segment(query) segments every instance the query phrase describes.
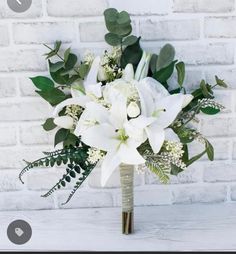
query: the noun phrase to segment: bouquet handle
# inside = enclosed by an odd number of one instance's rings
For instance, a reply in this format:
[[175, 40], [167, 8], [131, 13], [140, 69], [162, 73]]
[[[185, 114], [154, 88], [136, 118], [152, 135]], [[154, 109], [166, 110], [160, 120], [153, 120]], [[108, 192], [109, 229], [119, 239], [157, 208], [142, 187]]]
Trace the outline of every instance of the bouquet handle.
[[121, 184], [122, 200], [122, 233], [128, 235], [128, 234], [132, 234], [134, 230], [134, 226], [133, 209], [134, 211], [133, 202], [134, 198], [133, 191], [134, 168], [134, 166], [133, 165], [121, 164], [120, 167], [120, 180]]

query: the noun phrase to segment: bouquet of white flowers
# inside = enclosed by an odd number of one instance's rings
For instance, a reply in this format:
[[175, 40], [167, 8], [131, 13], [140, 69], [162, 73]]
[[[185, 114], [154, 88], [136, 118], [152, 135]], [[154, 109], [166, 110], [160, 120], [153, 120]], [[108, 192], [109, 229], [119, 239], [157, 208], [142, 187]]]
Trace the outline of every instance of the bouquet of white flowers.
[[[202, 80], [198, 89], [187, 95], [184, 85], [185, 71], [185, 64], [175, 59], [175, 51], [172, 45], [168, 44], [162, 47], [158, 55], [145, 52], [140, 46], [140, 39], [131, 34], [132, 30], [130, 16], [126, 11], [119, 12], [115, 9], [107, 9], [104, 13], [106, 25], [109, 32], [105, 35], [106, 42], [114, 48], [110, 52], [106, 50], [103, 56], [95, 56], [89, 52], [79, 64], [75, 54], [71, 53], [70, 47], [61, 55], [61, 43], [56, 41], [54, 49], [45, 44], [50, 50], [47, 56], [51, 78], [39, 76], [31, 78], [37, 89], [37, 93], [54, 107], [51, 118], [47, 119], [43, 126], [46, 132], [58, 127], [55, 137], [55, 146], [62, 142], [64, 147], [53, 152], [45, 152], [45, 157], [33, 162], [27, 162], [27, 165], [20, 174], [20, 180], [23, 174], [32, 168], [43, 166], [50, 167], [63, 164], [67, 165], [66, 172], [54, 187], [43, 196], [47, 197], [59, 188], [65, 187], [66, 183], [75, 179], [75, 186], [66, 202], [67, 203], [99, 162], [101, 169], [101, 184], [104, 186], [116, 168], [120, 167], [120, 174], [122, 193], [123, 225], [123, 233], [128, 234], [133, 231], [133, 179], [134, 169], [138, 169], [144, 165], [159, 177], [161, 182], [167, 183], [170, 175], [176, 175], [187, 168], [191, 164], [205, 154], [213, 161], [214, 155], [213, 148], [209, 141], [190, 125], [192, 121], [196, 120], [196, 115], [201, 112], [212, 115], [219, 112], [225, 107], [214, 101], [213, 88], [217, 86], [226, 87], [225, 82], [216, 76], [216, 84], [211, 85]], [[189, 159], [188, 144], [195, 140], [205, 144], [205, 149], [199, 154]], [[176, 87], [171, 89], [168, 82], [175, 69], [177, 74]], [[60, 61], [50, 61], [58, 57]]]

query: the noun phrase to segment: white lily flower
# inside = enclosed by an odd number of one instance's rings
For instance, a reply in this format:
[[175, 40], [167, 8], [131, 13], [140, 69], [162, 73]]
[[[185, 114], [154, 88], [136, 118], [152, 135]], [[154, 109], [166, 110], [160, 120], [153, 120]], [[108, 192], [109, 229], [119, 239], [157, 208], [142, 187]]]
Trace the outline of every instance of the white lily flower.
[[96, 57], [93, 62], [91, 66], [90, 70], [83, 84], [84, 88], [84, 91], [80, 90], [82, 89], [71, 88], [71, 92], [72, 98], [70, 98], [58, 104], [55, 108], [53, 114], [55, 116], [57, 116], [60, 111], [66, 106], [71, 105], [78, 105], [84, 108], [85, 108], [86, 104], [91, 101], [95, 98], [99, 98], [102, 96], [101, 87], [101, 83], [98, 83], [97, 80], [98, 71], [100, 64], [100, 57]]
[[102, 176], [101, 181], [103, 187], [115, 169], [122, 163], [137, 165], [145, 162], [144, 158], [138, 153], [137, 148], [146, 140], [142, 132], [130, 123], [127, 119], [126, 99], [124, 97], [120, 96], [112, 105], [111, 109], [109, 110], [95, 103], [89, 103], [86, 108], [79, 121], [76, 133], [81, 135], [81, 139], [85, 144], [103, 151], [106, 151], [107, 153], [103, 160], [101, 167]]
[[146, 78], [137, 84], [137, 88], [139, 92], [140, 102], [141, 104], [142, 118], [133, 119], [134, 124], [138, 126], [142, 126], [144, 121], [149, 122], [144, 129], [154, 153], [158, 153], [162, 146], [165, 139], [165, 130], [169, 131], [168, 127], [172, 124], [181, 110], [187, 99], [189, 102], [189, 96], [187, 95], [179, 94], [169, 95], [168, 91], [158, 82], [151, 78]]
[[66, 129], [72, 129], [74, 124], [74, 121], [72, 117], [68, 116], [59, 116], [61, 117], [57, 117], [53, 120], [54, 124], [55, 124], [60, 127]]
[[149, 66], [149, 65], [151, 58], [152, 54], [148, 53], [147, 54], [144, 50], [143, 53], [143, 54], [141, 59], [138, 65], [135, 75], [135, 80], [139, 81], [145, 78], [146, 77], [147, 77]]

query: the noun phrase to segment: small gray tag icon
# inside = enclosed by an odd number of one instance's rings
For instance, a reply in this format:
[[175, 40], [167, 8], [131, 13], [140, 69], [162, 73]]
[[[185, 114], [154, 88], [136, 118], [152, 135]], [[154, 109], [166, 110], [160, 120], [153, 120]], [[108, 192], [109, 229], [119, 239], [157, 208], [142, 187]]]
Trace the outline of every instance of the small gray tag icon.
[[23, 220], [16, 220], [9, 224], [7, 231], [7, 235], [10, 241], [15, 244], [20, 245], [27, 243], [31, 238], [32, 234], [32, 230], [30, 224]]
[[27, 11], [30, 7], [32, 3], [32, 0], [7, 0], [7, 3], [10, 9], [15, 12], [21, 13]]

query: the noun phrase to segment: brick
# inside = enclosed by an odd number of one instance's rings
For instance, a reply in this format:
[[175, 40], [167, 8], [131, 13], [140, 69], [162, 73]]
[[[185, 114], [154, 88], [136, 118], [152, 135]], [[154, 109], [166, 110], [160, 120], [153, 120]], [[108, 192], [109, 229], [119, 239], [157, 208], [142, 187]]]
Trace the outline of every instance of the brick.
[[203, 178], [205, 182], [227, 182], [236, 181], [236, 164], [230, 163], [231, 164], [224, 162], [226, 163], [212, 163], [205, 167]]
[[24, 121], [35, 120], [39, 120], [47, 118], [50, 112], [49, 109], [47, 102], [42, 101], [35, 101], [31, 102], [23, 101], [20, 103], [16, 103], [12, 104], [8, 103], [0, 103], [0, 113], [1, 117], [0, 121]]
[[15, 149], [5, 148], [0, 150], [0, 169], [9, 169], [13, 168], [21, 170], [22, 169], [26, 166], [25, 162], [22, 160], [24, 159], [27, 161], [33, 161], [37, 159], [41, 158], [44, 156], [42, 152], [43, 151], [50, 151], [49, 148], [44, 147], [40, 147], [34, 148], [33, 147], [23, 148], [21, 147], [20, 149], [16, 147]]
[[74, 17], [95, 16], [102, 15], [104, 10], [108, 7], [107, 2], [106, 0], [87, 0], [85, 5], [84, 0], [66, 0], [68, 1], [60, 0], [48, 0], [47, 3], [47, 8], [48, 14], [49, 16], [62, 17]]
[[9, 77], [0, 77], [0, 98], [11, 97], [12, 97], [16, 96], [16, 89], [17, 87], [15, 78]]
[[82, 191], [78, 190], [78, 191], [74, 196], [72, 200], [67, 204], [66, 205], [62, 205], [67, 199], [70, 193], [71, 192], [65, 191], [59, 191], [57, 192], [58, 206], [65, 209], [68, 208], [80, 208], [99, 207], [109, 207], [113, 206], [113, 200], [110, 192], [100, 192], [86, 191]]
[[209, 17], [205, 19], [205, 37], [212, 38], [235, 38], [236, 36], [236, 31], [231, 28], [236, 26], [236, 17]]
[[52, 197], [44, 198], [41, 197], [41, 193], [39, 192], [31, 192], [25, 191], [21, 192], [18, 191], [16, 192], [0, 193], [0, 210], [4, 211], [5, 210], [40, 210], [51, 209], [55, 208], [54, 206], [54, 202]]
[[0, 127], [0, 134], [1, 132], [0, 139], [0, 146], [7, 146], [16, 145], [17, 142], [16, 137], [16, 128], [14, 127], [7, 126], [9, 127]]
[[50, 132], [45, 131], [41, 125], [39, 123], [38, 125], [22, 126], [20, 129], [20, 140], [22, 144], [27, 145], [31, 145], [36, 144], [34, 145], [47, 144], [53, 144], [54, 132], [52, 134], [51, 130]]
[[224, 0], [226, 1], [218, 0], [174, 0], [173, 5], [173, 11], [176, 12], [196, 13], [197, 12], [210, 12], [210, 13], [214, 12], [218, 13], [220, 12], [224, 13], [226, 12], [230, 12], [234, 10], [234, 0]]
[[9, 191], [15, 191], [23, 189], [23, 186], [19, 180], [18, 175], [19, 177], [19, 173], [18, 171], [10, 170], [0, 170], [0, 192]]
[[8, 46], [9, 44], [9, 36], [8, 27], [5, 25], [0, 25], [0, 35], [1, 33], [0, 42], [0, 46]]
[[198, 186], [194, 185], [186, 186], [176, 186], [179, 188], [174, 188], [173, 191], [173, 200], [174, 204], [179, 204], [200, 203], [209, 203], [224, 202], [226, 199], [227, 191], [225, 186], [215, 185], [211, 184], [213, 185], [209, 185], [205, 186], [206, 185]]
[[37, 44], [50, 43], [54, 43], [57, 38], [60, 38], [60, 42], [61, 41], [65, 43], [71, 42], [75, 39], [75, 35], [73, 23], [71, 22], [31, 22], [29, 23], [14, 23], [13, 26], [13, 38], [15, 43], [18, 44]]
[[202, 120], [201, 125], [201, 133], [209, 137], [230, 137], [236, 135], [236, 119], [234, 118], [221, 118], [217, 117], [213, 118], [210, 119], [210, 116]]
[[231, 186], [231, 199], [234, 201], [236, 201], [236, 185], [235, 184]]
[[127, 1], [111, 0], [109, 2], [110, 7], [115, 8], [116, 8], [120, 11], [125, 10], [131, 14], [137, 15], [160, 14], [158, 15], [168, 14], [170, 11], [171, 1], [169, 0], [158, 0], [158, 5], [156, 0], [146, 0], [145, 2], [141, 1], [131, 0]]
[[226, 64], [233, 64], [234, 62], [234, 49], [231, 44], [217, 43], [203, 44], [198, 43], [198, 44], [177, 45], [175, 46], [176, 52], [176, 59], [181, 59], [182, 62], [183, 60], [186, 64], [195, 65], [202, 65], [217, 64], [221, 65]]
[[199, 38], [200, 34], [200, 25], [198, 20], [162, 20], [154, 21], [156, 20], [147, 19], [149, 20], [141, 21], [140, 26], [140, 32], [143, 40], [194, 40]]
[[[88, 182], [89, 180], [89, 186], [93, 188], [102, 188], [101, 183], [101, 169], [97, 167], [89, 177]], [[108, 188], [116, 188], [120, 187], [120, 173], [118, 169], [112, 174], [111, 178], [108, 181], [105, 187]], [[136, 186], [141, 185], [142, 181], [142, 176], [140, 175], [135, 171], [134, 182], [134, 186]]]
[[[19, 85], [20, 89], [20, 92], [22, 96], [37, 96], [39, 95], [35, 92], [36, 88], [33, 84], [29, 77], [19, 77], [18, 80]], [[44, 75], [43, 73], [42, 75]]]
[[[218, 69], [214, 69], [208, 70], [205, 72], [207, 82], [208, 82], [211, 84], [215, 84], [215, 75], [216, 75], [220, 78], [224, 80], [228, 86], [227, 90], [228, 89], [236, 89], [236, 69], [230, 69], [232, 68], [226, 69], [216, 68]], [[220, 90], [222, 90], [221, 88]]]
[[22, 13], [18, 13], [13, 11], [8, 7], [7, 2], [8, 1], [1, 1], [0, 4], [0, 18], [19, 18], [23, 19], [30, 18], [37, 18], [41, 16], [42, 16], [42, 1], [40, 0], [32, 0], [32, 4], [30, 8], [26, 11]]
[[44, 57], [42, 56], [45, 52], [45, 51], [33, 49], [19, 49], [17, 50], [1, 50], [0, 52], [1, 56], [0, 63], [0, 72], [21, 71], [45, 71], [46, 69], [46, 62]]
[[233, 156], [232, 154], [234, 160], [235, 158], [236, 160], [236, 142], [234, 140], [233, 145]]
[[104, 41], [104, 36], [107, 32], [107, 30], [104, 22], [88, 22], [84, 23], [80, 23], [79, 25], [80, 37], [80, 41], [83, 42], [99, 42]]

